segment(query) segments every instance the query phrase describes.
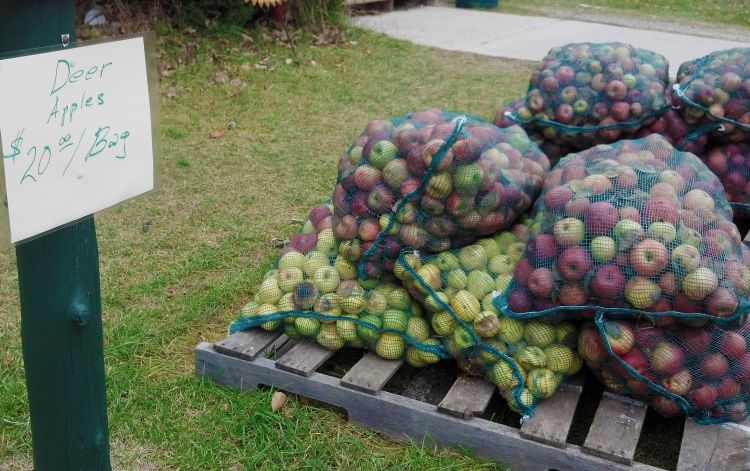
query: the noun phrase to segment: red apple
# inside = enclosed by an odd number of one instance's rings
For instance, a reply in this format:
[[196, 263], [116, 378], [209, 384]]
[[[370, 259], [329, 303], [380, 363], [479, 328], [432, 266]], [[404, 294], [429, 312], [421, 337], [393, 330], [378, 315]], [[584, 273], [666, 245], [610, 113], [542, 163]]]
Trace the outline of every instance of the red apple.
[[539, 234], [529, 240], [526, 250], [527, 250], [527, 256], [535, 267], [547, 264], [551, 260], [557, 256], [558, 250], [557, 244], [553, 235], [549, 234]]
[[666, 199], [662, 197], [653, 197], [647, 201], [644, 207], [644, 211], [643, 216], [652, 222], [662, 221], [663, 222], [668, 222], [674, 224], [678, 221], [679, 214], [676, 208]]
[[672, 272], [669, 272], [662, 274], [659, 280], [659, 285], [661, 289], [663, 294], [672, 296], [676, 295], [679, 289], [677, 283], [675, 274]]
[[694, 407], [702, 409], [714, 406], [718, 395], [716, 388], [710, 385], [705, 385], [690, 392], [688, 396], [688, 400]]
[[368, 191], [370, 190], [381, 181], [381, 173], [377, 168], [367, 165], [360, 165], [354, 172], [354, 180], [357, 187], [364, 191]]
[[717, 387], [717, 395], [718, 399], [731, 399], [736, 397], [740, 394], [741, 390], [740, 384], [736, 381], [730, 378], [726, 378], [721, 381]]
[[682, 368], [674, 374], [666, 377], [661, 381], [661, 386], [675, 394], [684, 395], [689, 392], [693, 382], [692, 376], [687, 368]]
[[589, 252], [585, 248], [578, 246], [573, 246], [565, 249], [560, 255], [557, 261], [558, 272], [562, 278], [568, 281], [577, 281], [583, 279], [591, 268], [593, 262]]
[[546, 298], [550, 296], [555, 286], [555, 280], [552, 271], [548, 268], [536, 268], [529, 276], [527, 284], [529, 291], [534, 295], [541, 298]]
[[521, 286], [527, 286], [530, 275], [534, 269], [531, 263], [528, 258], [525, 257], [520, 259], [516, 266], [514, 270], [514, 279], [517, 284]]
[[364, 241], [374, 241], [380, 231], [380, 227], [378, 221], [375, 219], [366, 219], [360, 223], [358, 231], [359, 238]]
[[713, 337], [705, 328], [685, 328], [680, 335], [680, 343], [688, 355], [693, 356], [703, 354], [710, 347]]
[[727, 288], [723, 287], [718, 287], [708, 298], [705, 303], [706, 311], [708, 314], [719, 317], [728, 317], [733, 315], [738, 307], [739, 304], [735, 293]]
[[676, 402], [664, 396], [659, 395], [653, 398], [650, 403], [655, 409], [663, 415], [668, 417], [673, 416], [679, 415], [684, 413], [680, 405]]
[[597, 329], [593, 328], [584, 328], [579, 335], [578, 344], [578, 351], [590, 366], [599, 364], [608, 358], [608, 354], [605, 348], [601, 337]]
[[625, 277], [623, 271], [616, 264], [608, 263], [599, 267], [595, 272], [589, 283], [589, 287], [592, 295], [599, 298], [610, 299], [619, 298], [622, 294], [625, 282]]
[[731, 359], [739, 359], [746, 354], [746, 339], [740, 333], [733, 331], [725, 331], [719, 345], [720, 351], [725, 355]]
[[626, 322], [622, 321], [604, 320], [604, 330], [611, 349], [614, 354], [620, 356], [630, 351], [633, 347], [635, 338], [633, 330], [630, 327]]
[[356, 219], [350, 215], [344, 215], [343, 217], [334, 217], [332, 228], [334, 236], [338, 241], [342, 241], [354, 239], [356, 237], [358, 229]]
[[654, 347], [650, 360], [652, 369], [655, 373], [669, 376], [674, 374], [684, 366], [684, 354], [681, 348], [669, 342], [661, 342]]
[[552, 211], [564, 211], [567, 203], [573, 196], [573, 192], [568, 186], [559, 186], [548, 191], [545, 195], [543, 201], [546, 208]]
[[511, 311], [517, 313], [523, 313], [533, 311], [533, 304], [529, 292], [522, 288], [515, 288], [508, 296], [508, 306]]
[[557, 296], [557, 300], [561, 305], [574, 306], [582, 306], [587, 304], [588, 300], [588, 296], [582, 285], [579, 283], [564, 283], [559, 289]]
[[606, 234], [612, 231], [619, 219], [618, 210], [610, 203], [601, 201], [590, 204], [585, 210], [584, 217], [587, 229], [590, 234]]
[[305, 254], [316, 247], [317, 241], [317, 233], [297, 233], [290, 238], [289, 246], [293, 248], [297, 251], [301, 253]]
[[654, 239], [646, 239], [637, 243], [630, 253], [630, 263], [637, 274], [647, 277], [654, 276], [662, 272], [669, 261], [669, 251], [662, 243]]
[[700, 365], [700, 371], [703, 376], [712, 379], [718, 379], [722, 377], [728, 372], [729, 364], [726, 357], [719, 352], [710, 354], [703, 358]]

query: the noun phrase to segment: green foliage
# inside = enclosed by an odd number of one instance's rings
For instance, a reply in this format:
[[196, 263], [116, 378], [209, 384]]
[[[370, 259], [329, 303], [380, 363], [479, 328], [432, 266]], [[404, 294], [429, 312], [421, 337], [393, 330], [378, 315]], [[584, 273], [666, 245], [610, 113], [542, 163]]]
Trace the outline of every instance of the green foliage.
[[342, 25], [345, 17], [345, 9], [342, 0], [286, 0], [286, 6], [288, 11], [292, 16], [296, 25], [301, 27], [324, 28], [328, 25]]
[[180, 25], [187, 26], [195, 26], [202, 27], [207, 25], [211, 22], [215, 22], [225, 26], [246, 26], [261, 13], [261, 10], [245, 0], [186, 0], [182, 2], [176, 2], [171, 8], [175, 14], [174, 17]]

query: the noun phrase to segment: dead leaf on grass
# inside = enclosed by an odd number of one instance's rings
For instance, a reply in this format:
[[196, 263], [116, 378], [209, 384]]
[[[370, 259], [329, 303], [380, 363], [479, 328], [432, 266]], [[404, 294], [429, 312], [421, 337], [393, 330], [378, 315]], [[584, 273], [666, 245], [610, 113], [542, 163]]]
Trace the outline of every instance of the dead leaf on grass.
[[223, 130], [214, 130], [209, 133], [209, 137], [213, 139], [218, 139], [223, 137], [225, 133]]
[[240, 78], [236, 78], [232, 80], [231, 79], [230, 85], [237, 87], [240, 87], [244, 85], [244, 83]]
[[268, 68], [268, 64], [270, 60], [269, 58], [265, 58], [255, 64], [255, 68], [258, 69], [267, 70]]
[[166, 97], [169, 98], [173, 98], [171, 99], [177, 98], [177, 94], [176, 91], [172, 90], [168, 91], [167, 90]]
[[271, 239], [271, 246], [276, 249], [283, 248], [287, 245], [288, 245], [289, 241], [290, 240], [286, 239], [275, 237]]
[[236, 128], [236, 124], [234, 121], [230, 121], [226, 126], [227, 131], [228, 130], [232, 130]]
[[229, 82], [230, 81], [229, 77], [227, 73], [223, 71], [217, 71], [214, 77], [214, 82], [218, 84], [225, 84]]

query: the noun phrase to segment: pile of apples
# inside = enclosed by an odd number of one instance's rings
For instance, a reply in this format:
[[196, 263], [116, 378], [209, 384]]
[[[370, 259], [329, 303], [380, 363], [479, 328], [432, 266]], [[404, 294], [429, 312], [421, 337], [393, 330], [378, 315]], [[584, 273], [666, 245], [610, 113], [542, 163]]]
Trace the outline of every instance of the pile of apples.
[[702, 158], [710, 170], [718, 176], [722, 183], [728, 200], [734, 208], [750, 209], [750, 142], [724, 144], [714, 147], [705, 153]]
[[281, 330], [291, 338], [309, 337], [327, 349], [336, 350], [345, 346], [366, 347], [385, 359], [404, 359], [410, 364], [417, 367], [436, 362], [445, 355], [439, 342], [430, 337], [430, 328], [421, 307], [392, 276], [369, 280], [358, 280], [356, 262], [349, 249], [335, 239], [331, 227], [332, 205], [322, 204], [313, 208], [301, 232], [294, 236], [277, 261], [276, 267], [268, 271], [252, 300], [243, 307], [240, 319], [234, 323], [233, 331], [258, 326], [266, 330]]
[[334, 213], [332, 226], [335, 237], [353, 251], [361, 254], [360, 273], [373, 279], [390, 270], [403, 247], [427, 252], [435, 253], [470, 244], [480, 236], [492, 234], [509, 227], [529, 208], [541, 189], [542, 182], [549, 168], [548, 159], [519, 126], [503, 130], [472, 118], [463, 125], [454, 120], [455, 116], [436, 109], [428, 109], [393, 121], [373, 120], [339, 161], [338, 179], [333, 196]]
[[430, 318], [433, 330], [462, 369], [471, 374], [481, 374], [497, 386], [511, 408], [518, 413], [530, 414], [538, 398], [550, 397], [557, 389], [564, 378], [577, 372], [582, 367], [582, 361], [575, 348], [578, 331], [572, 323], [564, 322], [555, 324], [538, 320], [525, 322], [503, 316], [493, 304], [494, 297], [508, 287], [516, 263], [522, 255], [529, 233], [528, 227], [518, 224], [510, 231], [501, 232], [492, 238], [485, 238], [461, 249], [423, 257], [417, 251], [404, 254], [396, 264], [394, 274], [401, 279], [415, 298], [421, 300]]
[[622, 43], [581, 43], [552, 48], [542, 60], [541, 66], [532, 74], [524, 106], [515, 113], [511, 119], [538, 127], [546, 139], [564, 142], [578, 149], [583, 149], [599, 143], [613, 142], [623, 137], [631, 136], [652, 117], [661, 113], [667, 107], [666, 88], [668, 84], [668, 64], [666, 59], [658, 54]]
[[619, 142], [611, 146], [600, 146], [566, 157], [551, 171], [535, 207], [535, 226], [525, 252], [515, 268], [513, 280], [507, 292], [496, 300], [497, 307], [508, 315], [526, 318], [564, 311], [574, 315], [591, 313], [588, 309], [603, 309], [635, 316], [647, 315], [660, 325], [670, 325], [684, 313], [685, 322], [734, 321], [747, 311], [750, 291], [750, 270], [742, 262], [740, 233], [732, 221], [732, 215], [717, 177], [694, 155], [677, 151], [661, 136], [651, 135], [643, 139]]
[[724, 128], [711, 131], [711, 138], [723, 142], [738, 142], [747, 140], [750, 136], [750, 48], [735, 48], [714, 52], [700, 59], [687, 62], [679, 68], [677, 86], [675, 90], [676, 101], [686, 122], [695, 127], [721, 122]]
[[[588, 323], [582, 327], [578, 342], [578, 350], [590, 368], [610, 391], [621, 394], [628, 394], [648, 401], [650, 405], [665, 416], [690, 415], [707, 421], [714, 420], [739, 422], [747, 417], [750, 398], [750, 323], [735, 329], [723, 330], [713, 325], [702, 327], [683, 327], [667, 329], [649, 323], [626, 320], [603, 320], [604, 339], [594, 324]], [[608, 343], [614, 356], [606, 351], [604, 340]], [[625, 368], [621, 362], [629, 366], [637, 375]]]

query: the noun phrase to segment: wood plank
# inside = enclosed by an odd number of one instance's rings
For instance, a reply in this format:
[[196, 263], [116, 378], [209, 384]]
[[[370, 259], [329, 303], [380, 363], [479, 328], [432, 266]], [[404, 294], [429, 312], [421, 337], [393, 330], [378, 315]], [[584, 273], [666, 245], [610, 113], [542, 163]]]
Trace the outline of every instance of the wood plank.
[[372, 353], [368, 352], [365, 356], [356, 363], [341, 379], [341, 383], [343, 386], [374, 394], [381, 390], [385, 385], [389, 381], [402, 365], [404, 361], [386, 360]]
[[275, 368], [273, 361], [262, 357], [250, 362], [220, 354], [207, 343], [200, 343], [196, 349], [196, 375], [224, 385], [246, 389], [249, 384], [269, 385], [345, 409], [351, 422], [381, 433], [396, 440], [413, 443], [437, 444], [466, 450], [481, 459], [488, 459], [512, 465], [515, 471], [544, 471], [552, 469], [571, 471], [662, 471], [657, 468], [639, 463], [627, 466], [585, 453], [577, 445], [569, 445], [565, 450], [521, 438], [516, 429], [477, 417], [465, 420], [437, 412], [435, 406], [384, 391], [374, 395], [341, 386], [339, 379], [315, 372], [305, 377]]
[[586, 452], [622, 463], [629, 464], [633, 462], [633, 458], [648, 407], [642, 402], [616, 395], [605, 391], [599, 404], [592, 424], [582, 449]]
[[714, 450], [710, 461], [706, 469], [709, 471], [746, 471], [750, 469], [750, 428], [744, 425], [736, 424], [725, 424], [719, 426], [719, 432]]
[[533, 416], [523, 422], [520, 431], [521, 436], [550, 445], [562, 448], [566, 446], [567, 437], [570, 429], [583, 386], [583, 377], [581, 373], [565, 381], [552, 397], [539, 402]]
[[216, 343], [213, 347], [220, 353], [242, 359], [251, 361], [261, 354], [281, 336], [282, 332], [272, 332], [257, 328], [237, 332], [229, 336], [220, 342]]
[[335, 352], [328, 350], [314, 342], [306, 339], [296, 344], [292, 349], [278, 359], [275, 364], [277, 368], [303, 376], [308, 376], [329, 359]]
[[701, 471], [706, 470], [711, 459], [719, 435], [720, 427], [716, 425], [701, 425], [693, 420], [686, 420], [683, 430], [683, 434], [677, 466], [677, 471]]
[[479, 416], [483, 414], [487, 407], [491, 399], [495, 389], [494, 385], [480, 377], [461, 375], [456, 380], [451, 388], [437, 407], [439, 412], [466, 419], [475, 416]]

